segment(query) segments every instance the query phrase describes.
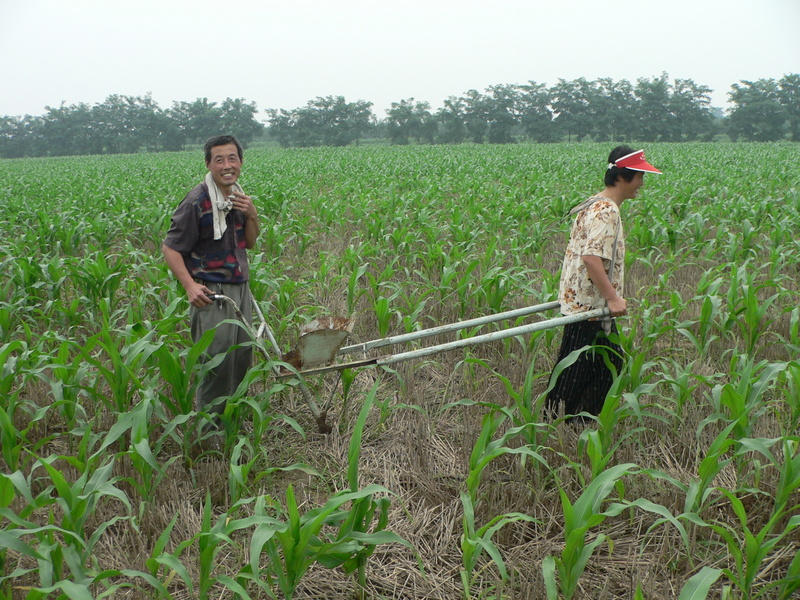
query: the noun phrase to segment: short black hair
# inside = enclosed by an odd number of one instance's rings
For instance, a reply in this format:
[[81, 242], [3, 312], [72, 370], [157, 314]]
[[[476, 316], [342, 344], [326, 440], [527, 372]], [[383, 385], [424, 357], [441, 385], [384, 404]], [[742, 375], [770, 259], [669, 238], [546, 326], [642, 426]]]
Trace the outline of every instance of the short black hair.
[[[605, 171], [604, 182], [607, 187], [613, 187], [619, 177], [628, 182], [632, 180], [636, 173], [635, 171], [625, 168], [620, 168], [615, 166], [611, 166]], [[621, 145], [614, 148], [610, 153], [608, 159], [608, 164], [610, 165], [620, 158], [637, 151], [626, 145]]]
[[243, 162], [243, 149], [241, 143], [232, 135], [218, 135], [207, 140], [204, 147], [205, 161], [207, 165], [211, 160], [211, 151], [213, 147], [215, 147], [230, 144], [234, 144], [236, 147], [240, 161]]

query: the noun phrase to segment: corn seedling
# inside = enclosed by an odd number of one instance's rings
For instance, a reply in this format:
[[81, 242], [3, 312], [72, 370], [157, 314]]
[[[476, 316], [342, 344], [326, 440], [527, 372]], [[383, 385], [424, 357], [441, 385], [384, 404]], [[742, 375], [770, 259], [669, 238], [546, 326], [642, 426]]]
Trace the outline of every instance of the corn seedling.
[[578, 582], [596, 548], [605, 541], [607, 536], [601, 533], [588, 543], [587, 536], [590, 529], [599, 526], [610, 514], [600, 511], [600, 505], [613, 490], [618, 481], [626, 475], [639, 470], [636, 465], [628, 463], [616, 465], [604, 471], [590, 482], [576, 502], [572, 504], [564, 491], [560, 491], [564, 520], [564, 548], [559, 555], [546, 557], [541, 564], [546, 586], [548, 600], [556, 600], [559, 590], [564, 600], [571, 600], [577, 588]]
[[[513, 597], [543, 597], [534, 556], [515, 553], [514, 573], [499, 541], [504, 516], [520, 513], [538, 518], [564, 494], [572, 506], [623, 457], [634, 456], [644, 477], [620, 477], [612, 486], [618, 499], [595, 508], [607, 516], [586, 532], [583, 551], [599, 536], [607, 536], [588, 559], [596, 577], [579, 576], [580, 535], [563, 558], [566, 578], [579, 579], [587, 597], [608, 594], [620, 580], [649, 596], [655, 582], [690, 597], [752, 595], [789, 600], [798, 590], [798, 527], [786, 532], [798, 492], [788, 482], [796, 451], [780, 450], [794, 442], [800, 422], [800, 311], [797, 307], [800, 211], [798, 143], [649, 143], [647, 152], [674, 177], [652, 178], [636, 202], [625, 204], [627, 316], [617, 322], [626, 359], [606, 409], [574, 436], [571, 424], [541, 418], [560, 330], [554, 329], [382, 371], [369, 416], [370, 457], [399, 456], [392, 472], [369, 465], [370, 483], [389, 489], [402, 482], [405, 510], [395, 511], [396, 497], [378, 489], [334, 507], [291, 568], [301, 587], [328, 577], [325, 568], [300, 568], [313, 555], [352, 572], [358, 592], [390, 598], [419, 597], [422, 587], [441, 597], [463, 595], [464, 584], [448, 575], [464, 570], [472, 596], [501, 595], [492, 585], [499, 569], [491, 544], [506, 562]], [[277, 561], [285, 559], [275, 531], [290, 532], [289, 522], [310, 530], [337, 489], [363, 493], [359, 484], [336, 485], [329, 439], [304, 435], [291, 383], [275, 383], [269, 361], [258, 360], [245, 387], [227, 400], [225, 452], [194, 456], [195, 429], [207, 418], [194, 408], [195, 380], [204, 372], [203, 344], [188, 343], [186, 298], [159, 253], [171, 212], [205, 171], [195, 149], [185, 152], [0, 160], [5, 208], [14, 218], [1, 220], [0, 351], [0, 561], [0, 597], [200, 596], [199, 535], [191, 513], [211, 509], [203, 534], [207, 597], [279, 597], [282, 593], [263, 539], [276, 543]], [[276, 338], [286, 345], [299, 325], [319, 314], [357, 315], [357, 339], [376, 339], [383, 332], [408, 331], [556, 298], [571, 208], [594, 185], [586, 175], [609, 145], [588, 143], [427, 145], [284, 149], [248, 147], [247, 190], [257, 196], [263, 231], [250, 253], [250, 290], [269, 313]], [[375, 549], [389, 530], [417, 536], [416, 516], [431, 498], [404, 488], [419, 478], [445, 514], [473, 514], [454, 530], [430, 531], [438, 546], [418, 545], [427, 580], [409, 574], [398, 554]], [[548, 464], [525, 452], [490, 460], [488, 470], [510, 458], [533, 462], [535, 485], [568, 471], [562, 486], [538, 485], [532, 509], [514, 494], [500, 508], [480, 462], [502, 448], [523, 445], [547, 458]], [[284, 479], [271, 469], [325, 464], [309, 505], [294, 497], [298, 517], [292, 522]], [[646, 551], [663, 548], [669, 559], [631, 562], [598, 549], [619, 536]], [[553, 579], [559, 592], [564, 510], [540, 542], [553, 548]], [[346, 411], [360, 395], [361, 371], [342, 375]], [[492, 437], [476, 440], [474, 418], [495, 411]], [[660, 527], [677, 523], [689, 532], [676, 547]], [[423, 412], [425, 428], [404, 422], [401, 405]], [[106, 485], [124, 491], [131, 509], [96, 479], [113, 463]], [[205, 506], [195, 486], [207, 476], [213, 504]], [[764, 555], [747, 554], [747, 536], [763, 541]], [[120, 566], [147, 559], [146, 578]], [[456, 463], [480, 447], [463, 477]], [[419, 430], [412, 449], [397, 441]], [[674, 518], [654, 501], [667, 496]], [[352, 434], [342, 419], [345, 450]], [[94, 477], [99, 488], [87, 496], [86, 486]], [[354, 593], [341, 585], [334, 600]], [[775, 510], [785, 515], [765, 530]], [[377, 565], [385, 579], [369, 577]]]
[[499, 550], [492, 540], [495, 533], [507, 524], [519, 521], [539, 522], [528, 515], [515, 512], [496, 516], [483, 526], [478, 527], [475, 520], [475, 508], [478, 503], [478, 494], [483, 472], [494, 459], [506, 454], [520, 454], [534, 459], [548, 466], [545, 460], [538, 452], [527, 446], [513, 448], [506, 446], [507, 441], [521, 434], [528, 426], [510, 429], [496, 440], [492, 439], [498, 428], [506, 419], [506, 415], [501, 412], [491, 411], [484, 417], [482, 430], [470, 456], [469, 475], [466, 481], [467, 491], [460, 494], [463, 511], [461, 543], [462, 560], [461, 581], [465, 600], [471, 599], [475, 576], [483, 551], [488, 554], [496, 565], [503, 581], [508, 578], [505, 563]]
[[[389, 493], [383, 486], [370, 485], [358, 490], [358, 462], [363, 429], [377, 389], [377, 383], [368, 396], [360, 413], [350, 444], [348, 478], [350, 488], [334, 494], [325, 505], [301, 514], [291, 484], [286, 491], [285, 521], [267, 516], [265, 503], [259, 501], [255, 513], [266, 521], [259, 525], [253, 535], [250, 548], [250, 567], [254, 575], [261, 572], [258, 559], [264, 551], [269, 558], [268, 579], [274, 578], [284, 597], [290, 600], [303, 576], [311, 565], [317, 562], [329, 568], [343, 566], [346, 572], [357, 572], [360, 589], [364, 590], [366, 560], [373, 552], [376, 545], [394, 542], [409, 545], [396, 534], [384, 530], [388, 522], [388, 500], [385, 496], [376, 500], [375, 495]], [[337, 534], [328, 534], [323, 530], [330, 527], [337, 529]], [[351, 506], [349, 510], [342, 510], [348, 502]], [[377, 522], [373, 528], [372, 522], [377, 515]]]

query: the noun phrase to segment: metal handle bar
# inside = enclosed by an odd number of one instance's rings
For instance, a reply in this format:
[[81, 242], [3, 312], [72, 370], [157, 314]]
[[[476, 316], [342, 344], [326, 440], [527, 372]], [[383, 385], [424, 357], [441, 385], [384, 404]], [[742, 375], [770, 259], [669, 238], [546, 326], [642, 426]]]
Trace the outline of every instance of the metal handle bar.
[[378, 360], [377, 365], [392, 364], [415, 358], [418, 358], [445, 351], [471, 345], [476, 345], [564, 325], [610, 315], [608, 307], [574, 315], [560, 317], [489, 333], [470, 338], [466, 338], [452, 342], [405, 352], [387, 357]]
[[338, 354], [343, 355], [358, 352], [366, 352], [371, 349], [387, 346], [458, 330], [509, 319], [530, 315], [559, 307], [559, 301], [555, 301], [547, 303], [540, 304], [459, 322], [435, 327], [405, 334], [398, 335], [365, 342], [344, 347], [339, 350]]
[[[265, 331], [278, 359], [282, 356], [278, 345], [270, 328], [267, 324], [263, 314], [257, 302], [253, 299], [252, 303], [255, 308], [260, 320], [260, 324], [256, 332], [245, 318], [235, 301], [226, 295], [218, 293], [214, 293], [207, 296], [212, 300], [223, 301], [229, 304], [234, 311], [237, 317], [248, 330], [253, 338], [257, 348], [259, 348], [266, 358], [270, 360], [269, 354], [261, 343], [261, 336]], [[315, 419], [324, 425], [325, 417], [324, 411], [321, 411], [304, 381], [301, 377], [299, 385], [301, 391]], [[274, 364], [273, 370], [277, 378], [283, 377], [278, 366]]]
[[610, 315], [610, 311], [607, 307], [572, 315], [564, 316], [469, 338], [392, 355], [364, 359], [347, 363], [342, 363], [301, 371], [301, 375], [310, 375], [335, 370], [373, 365], [382, 366], [401, 362], [471, 345], [477, 345], [506, 338], [587, 320], [605, 317]]

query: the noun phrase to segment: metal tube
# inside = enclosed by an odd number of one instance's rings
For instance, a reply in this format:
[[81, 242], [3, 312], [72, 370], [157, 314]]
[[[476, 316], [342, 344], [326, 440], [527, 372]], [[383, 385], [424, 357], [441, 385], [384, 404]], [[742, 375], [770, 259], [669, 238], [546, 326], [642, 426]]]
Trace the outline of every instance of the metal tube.
[[424, 357], [433, 354], [472, 345], [476, 345], [515, 336], [573, 323], [606, 316], [611, 314], [607, 307], [573, 315], [555, 318], [482, 335], [471, 338], [467, 338], [448, 343], [438, 345], [379, 358], [376, 362], [377, 365], [386, 365], [393, 364], [407, 360]]
[[610, 315], [610, 311], [606, 307], [574, 315], [564, 316], [474, 337], [388, 356], [369, 358], [348, 363], [335, 364], [301, 371], [301, 375], [307, 375], [318, 374], [336, 370], [369, 366], [377, 366], [393, 364], [442, 352], [466, 346], [477, 345], [488, 342], [551, 328], [595, 318], [599, 318]]
[[281, 352], [272, 332], [266, 321], [262, 312], [257, 302], [255, 300], [253, 303], [261, 323], [260, 323], [257, 336], [260, 337], [262, 333], [266, 332], [268, 338], [273, 348], [276, 353], [277, 357], [281, 358]]
[[[299, 377], [299, 388], [314, 417], [320, 426], [324, 426], [325, 415], [326, 411], [323, 413], [319, 408], [305, 382], [304, 377]], [[261, 334], [265, 332], [279, 360], [281, 359], [282, 354], [272, 331], [267, 322], [258, 304], [254, 299], [253, 303], [261, 323], [260, 323], [257, 336], [260, 339]], [[281, 374], [278, 366], [274, 364], [273, 369], [276, 375], [280, 378]]]
[[[214, 294], [208, 297], [214, 300], [222, 300], [230, 304], [243, 324], [250, 332], [253, 337], [256, 344], [269, 361], [269, 355], [261, 342], [261, 332], [265, 331], [276, 353], [278, 360], [282, 357], [279, 347], [270, 328], [267, 323], [257, 302], [253, 299], [253, 304], [261, 321], [257, 333], [247, 321], [238, 306], [232, 298], [222, 294]], [[299, 387], [314, 417], [321, 426], [324, 426], [325, 414], [319, 408], [306, 384], [304, 379], [300, 376], [299, 381]], [[281, 376], [278, 366], [274, 364], [273, 369], [277, 377]]]
[[528, 315], [560, 307], [558, 300], [547, 303], [531, 306], [450, 324], [435, 327], [410, 333], [393, 336], [344, 347], [339, 350], [338, 354], [343, 355], [358, 352], [366, 352], [371, 349], [387, 346], [458, 330], [481, 325]]

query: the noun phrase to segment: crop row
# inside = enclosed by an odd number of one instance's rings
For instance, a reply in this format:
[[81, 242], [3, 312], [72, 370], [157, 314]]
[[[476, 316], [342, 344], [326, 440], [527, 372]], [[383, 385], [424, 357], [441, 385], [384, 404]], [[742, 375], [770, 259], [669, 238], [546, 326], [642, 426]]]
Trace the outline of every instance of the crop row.
[[[0, 196], [6, 216], [0, 225], [0, 399], [0, 595], [81, 598], [134, 594], [145, 596], [311, 597], [324, 567], [345, 575], [336, 594], [443, 597], [595, 597], [604, 588], [656, 599], [679, 593], [698, 598], [719, 589], [732, 598], [789, 597], [800, 588], [798, 493], [800, 486], [800, 332], [799, 151], [791, 145], [659, 144], [647, 155], [666, 175], [647, 178], [642, 198], [624, 204], [630, 317], [620, 321], [625, 363], [602, 414], [583, 430], [541, 419], [540, 409], [560, 334], [550, 330], [443, 355], [393, 370], [347, 372], [307, 381], [318, 401], [329, 406], [335, 432], [321, 438], [292, 381], [274, 380], [271, 360], [261, 356], [225, 412], [226, 441], [222, 453], [202, 451], [196, 442], [202, 417], [193, 410], [194, 386], [206, 340], [192, 346], [186, 331], [188, 305], [159, 255], [173, 208], [204, 173], [200, 153], [0, 161]], [[554, 299], [572, 205], [600, 188], [606, 146], [597, 144], [246, 151], [242, 184], [257, 199], [263, 231], [251, 256], [253, 291], [284, 350], [294, 343], [299, 326], [318, 315], [356, 316], [355, 341], [364, 341]], [[592, 580], [592, 564], [608, 566], [628, 539], [638, 558], [621, 579]], [[430, 509], [455, 517], [456, 528], [441, 532], [442, 550], [416, 526]], [[411, 588], [393, 590], [377, 573], [379, 568], [405, 580]], [[398, 431], [419, 431], [412, 443], [398, 441]], [[645, 564], [644, 557], [660, 551], [666, 559]], [[392, 469], [375, 467], [391, 454]]]

